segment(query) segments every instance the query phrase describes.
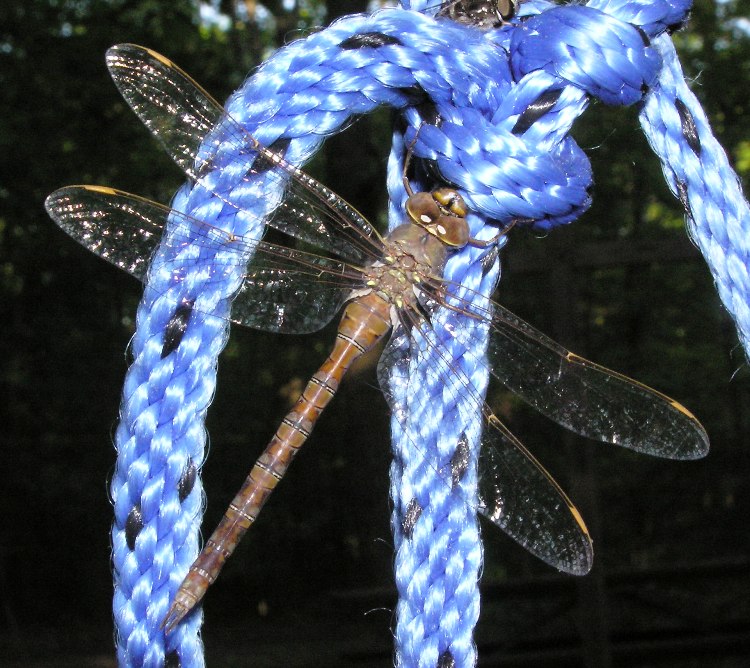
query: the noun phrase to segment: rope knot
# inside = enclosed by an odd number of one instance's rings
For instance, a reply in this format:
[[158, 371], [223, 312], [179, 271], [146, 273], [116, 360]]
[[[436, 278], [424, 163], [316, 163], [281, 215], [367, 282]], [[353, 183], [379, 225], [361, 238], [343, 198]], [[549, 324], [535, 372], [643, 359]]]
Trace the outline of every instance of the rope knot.
[[565, 6], [551, 9], [529, 19], [518, 26], [511, 36], [511, 66], [515, 77], [519, 80], [531, 73], [542, 70], [567, 83], [571, 84], [610, 105], [629, 105], [641, 100], [658, 75], [661, 65], [661, 57], [651, 45], [648, 34], [640, 27], [591, 6]]
[[453, 120], [442, 122], [439, 126], [424, 125], [419, 132], [416, 148], [417, 154], [431, 159], [443, 179], [461, 189], [471, 209], [491, 219], [505, 223], [533, 221], [535, 229], [546, 229], [572, 221], [590, 206], [591, 169], [588, 159], [572, 139], [565, 137], [558, 142], [536, 142], [536, 132], [530, 131], [527, 137], [516, 131], [517, 122], [529, 108], [524, 106], [524, 113], [509, 115], [501, 114], [499, 119], [489, 119], [469, 108], [461, 109], [463, 119], [454, 113]]

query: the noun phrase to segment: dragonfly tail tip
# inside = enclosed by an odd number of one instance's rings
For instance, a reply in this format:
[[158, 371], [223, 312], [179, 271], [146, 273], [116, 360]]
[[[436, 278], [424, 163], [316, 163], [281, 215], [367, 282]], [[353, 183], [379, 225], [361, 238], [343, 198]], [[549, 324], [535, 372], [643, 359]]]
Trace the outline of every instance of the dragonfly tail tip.
[[191, 610], [179, 603], [176, 602], [172, 604], [160, 625], [160, 629], [164, 630], [165, 634], [170, 634], [181, 622], [190, 611]]

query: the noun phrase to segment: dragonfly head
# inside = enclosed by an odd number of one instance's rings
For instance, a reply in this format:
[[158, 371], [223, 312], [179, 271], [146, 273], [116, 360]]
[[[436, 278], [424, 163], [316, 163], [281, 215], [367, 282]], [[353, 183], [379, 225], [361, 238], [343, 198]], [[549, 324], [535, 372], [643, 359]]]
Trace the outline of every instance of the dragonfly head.
[[429, 193], [421, 192], [410, 195], [406, 203], [406, 211], [412, 224], [422, 228], [442, 242], [446, 246], [457, 249], [463, 248], [470, 241], [470, 234], [468, 224], [466, 220], [467, 208], [463, 199], [458, 192], [450, 188], [438, 188]]

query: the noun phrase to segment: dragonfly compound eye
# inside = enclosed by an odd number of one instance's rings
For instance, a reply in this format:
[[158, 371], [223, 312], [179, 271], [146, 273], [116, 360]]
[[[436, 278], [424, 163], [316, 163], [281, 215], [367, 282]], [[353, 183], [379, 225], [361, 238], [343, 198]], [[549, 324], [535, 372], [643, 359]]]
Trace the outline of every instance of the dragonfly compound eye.
[[496, 7], [497, 14], [505, 21], [512, 19], [516, 15], [517, 7], [519, 3], [519, 0], [497, 0]]
[[438, 188], [432, 192], [432, 196], [438, 205], [448, 213], [463, 218], [467, 215], [467, 207], [462, 197], [456, 190], [449, 188]]
[[436, 236], [444, 245], [456, 248], [463, 248], [469, 241], [470, 235], [468, 225], [464, 218], [451, 215], [440, 215], [432, 225], [426, 227], [430, 233]]
[[406, 210], [412, 223], [426, 230], [448, 247], [461, 248], [467, 244], [470, 237], [468, 225], [465, 219], [467, 211], [464, 200], [455, 190], [448, 188], [435, 189], [432, 193], [416, 193], [408, 198], [406, 205]]

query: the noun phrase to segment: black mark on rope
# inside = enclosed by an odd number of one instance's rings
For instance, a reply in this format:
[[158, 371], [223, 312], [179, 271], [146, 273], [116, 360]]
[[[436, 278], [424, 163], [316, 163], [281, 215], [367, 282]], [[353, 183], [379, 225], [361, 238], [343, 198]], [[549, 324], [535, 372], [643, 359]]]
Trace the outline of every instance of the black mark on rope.
[[449, 650], [445, 650], [440, 656], [436, 665], [436, 668], [455, 668], [455, 660]]
[[131, 551], [134, 549], [136, 539], [143, 527], [144, 526], [142, 513], [139, 505], [136, 505], [130, 512], [128, 515], [125, 526], [126, 540], [128, 547]]
[[562, 89], [544, 91], [537, 99], [524, 110], [517, 120], [512, 130], [513, 134], [520, 135], [527, 131], [531, 126], [535, 122], [549, 111], [558, 101], [562, 93]]
[[454, 186], [455, 184], [450, 183], [443, 175], [436, 161], [424, 158], [419, 158], [413, 161], [415, 163], [415, 167], [419, 167], [417, 173], [423, 176], [423, 183], [427, 183], [431, 184], [431, 188], [440, 185]]
[[694, 118], [688, 108], [680, 98], [675, 98], [675, 105], [680, 118], [682, 134], [689, 146], [698, 157], [701, 152], [701, 144]]
[[413, 498], [409, 503], [409, 504], [402, 522], [402, 529], [403, 533], [407, 539], [411, 539], [413, 532], [413, 530], [420, 516], [421, 516], [422, 508], [418, 502]]
[[397, 90], [407, 97], [407, 106], [417, 107], [427, 102], [430, 98], [422, 87], [415, 83], [414, 85], [397, 89]]
[[184, 471], [177, 485], [180, 504], [184, 501], [191, 492], [195, 484], [197, 473], [197, 468], [191, 457], [188, 460]]
[[693, 216], [689, 201], [688, 190], [687, 185], [681, 181], [677, 181], [676, 185], [678, 197], [685, 210], [687, 214], [692, 220]]
[[357, 33], [339, 43], [339, 48], [346, 50], [358, 49], [368, 47], [373, 48], [377, 48], [388, 45], [402, 45], [401, 41], [395, 37], [377, 32]]
[[[267, 157], [262, 154], [258, 154], [252, 164], [250, 171], [254, 174], [259, 174], [270, 170], [278, 166], [272, 159]], [[280, 158], [284, 158], [290, 144], [291, 140], [285, 137], [281, 137], [275, 141], [266, 148], [271, 152], [278, 155]]]
[[181, 668], [182, 664], [179, 656], [177, 650], [173, 650], [165, 656], [165, 668]]
[[651, 47], [651, 41], [647, 33], [639, 26], [634, 24], [630, 24], [639, 34], [645, 47]]
[[180, 343], [186, 331], [188, 322], [192, 313], [194, 302], [193, 300], [184, 300], [175, 310], [166, 327], [165, 331], [161, 358], [163, 359], [176, 350]]
[[470, 453], [468, 440], [465, 433], [462, 433], [450, 462], [452, 486], [455, 488], [460, 481], [468, 467], [470, 459]]
[[684, 16], [682, 20], [674, 24], [667, 26], [666, 32], [669, 36], [683, 29], [687, 24], [691, 15], [689, 13]]
[[442, 124], [442, 118], [438, 112], [437, 108], [432, 100], [428, 99], [417, 105], [417, 112], [424, 124], [430, 125], [438, 127]]

